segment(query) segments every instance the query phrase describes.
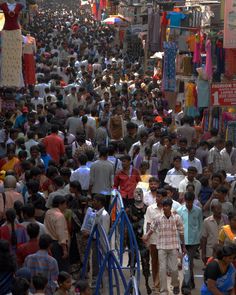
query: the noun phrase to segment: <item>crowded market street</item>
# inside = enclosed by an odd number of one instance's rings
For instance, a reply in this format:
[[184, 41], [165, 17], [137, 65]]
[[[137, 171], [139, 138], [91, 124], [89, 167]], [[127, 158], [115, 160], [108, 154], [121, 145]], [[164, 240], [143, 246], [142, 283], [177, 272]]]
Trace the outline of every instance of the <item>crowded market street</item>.
[[138, 294], [169, 295], [175, 294], [192, 295], [236, 295], [236, 99], [236, 1], [180, 0], [119, 0], [49, 0], [0, 0], [0, 295], [119, 295]]

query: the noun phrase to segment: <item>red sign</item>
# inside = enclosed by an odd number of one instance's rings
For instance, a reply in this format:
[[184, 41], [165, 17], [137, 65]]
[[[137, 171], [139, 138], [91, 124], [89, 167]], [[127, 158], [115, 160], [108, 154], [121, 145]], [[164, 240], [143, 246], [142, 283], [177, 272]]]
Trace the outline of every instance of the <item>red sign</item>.
[[236, 105], [236, 80], [235, 82], [221, 83], [213, 83], [211, 86], [211, 105], [214, 106], [225, 106]]

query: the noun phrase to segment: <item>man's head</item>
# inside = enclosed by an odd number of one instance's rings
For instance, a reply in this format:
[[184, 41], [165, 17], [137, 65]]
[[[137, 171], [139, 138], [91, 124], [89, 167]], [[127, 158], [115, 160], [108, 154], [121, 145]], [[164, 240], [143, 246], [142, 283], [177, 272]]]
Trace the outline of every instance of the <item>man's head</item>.
[[70, 192], [73, 194], [77, 194], [75, 195], [80, 194], [82, 193], [82, 190], [81, 185], [79, 181], [74, 181], [70, 182]]
[[105, 206], [106, 202], [105, 196], [100, 194], [96, 194], [94, 197], [93, 202], [93, 207], [95, 210], [99, 210]]
[[164, 198], [166, 199], [162, 200], [162, 203], [163, 211], [166, 216], [170, 216], [171, 215], [171, 211], [173, 202], [172, 199], [168, 198]]
[[181, 169], [182, 164], [182, 160], [180, 156], [175, 156], [173, 160], [173, 164], [175, 169], [177, 170]]
[[29, 223], [27, 226], [27, 233], [30, 239], [34, 239], [38, 238], [40, 230], [40, 228], [38, 224], [36, 223]]
[[126, 126], [128, 134], [131, 136], [133, 136], [137, 134], [137, 130], [138, 128], [137, 124], [136, 124], [132, 122], [128, 122]]
[[195, 197], [195, 194], [191, 192], [186, 192], [184, 196], [185, 202], [186, 207], [189, 211], [192, 210]]
[[213, 213], [213, 216], [216, 217], [220, 218], [222, 213], [222, 205], [219, 201], [218, 199], [213, 199], [211, 202], [210, 208], [212, 213]]
[[4, 188], [13, 189], [17, 188], [16, 187], [17, 181], [15, 176], [9, 175], [5, 177], [4, 182]]
[[167, 197], [167, 191], [164, 189], [157, 189], [156, 200], [157, 205], [161, 205], [163, 200]]
[[143, 201], [143, 190], [140, 188], [136, 188], [134, 192], [134, 198], [135, 202], [140, 203], [144, 202]]
[[159, 187], [160, 183], [158, 179], [155, 177], [151, 177], [149, 180], [149, 188], [151, 192], [156, 192]]
[[29, 203], [30, 204], [25, 204], [22, 208], [23, 217], [25, 221], [30, 220], [28, 219], [33, 219], [35, 216], [35, 209], [34, 205]]
[[196, 148], [195, 147], [191, 147], [188, 149], [188, 153], [190, 161], [193, 161], [195, 157], [196, 153]]
[[197, 171], [196, 167], [190, 166], [189, 168], [188, 166], [187, 174], [188, 180], [192, 182], [195, 178], [197, 174]]
[[228, 194], [228, 190], [227, 188], [223, 186], [219, 186], [215, 191], [215, 193], [214, 193], [216, 197], [221, 203], [225, 202], [227, 194]]
[[67, 201], [66, 197], [61, 195], [58, 195], [53, 198], [53, 203], [52, 201], [53, 208], [58, 208], [63, 214], [67, 208]]
[[224, 148], [225, 143], [224, 139], [220, 138], [218, 139], [217, 139], [215, 143], [215, 147], [220, 151]]
[[131, 157], [128, 155], [123, 155], [125, 156], [121, 157], [122, 167], [125, 171], [126, 170], [130, 168], [131, 161]]
[[48, 279], [44, 276], [41, 274], [37, 274], [32, 277], [32, 284], [34, 288], [36, 291], [37, 292], [41, 291], [41, 293], [44, 293], [48, 283]]
[[50, 247], [53, 241], [50, 235], [46, 234], [44, 234], [40, 236], [39, 241], [39, 246], [40, 250], [49, 250]]
[[229, 141], [226, 142], [225, 147], [225, 148], [228, 154], [229, 153], [230, 154], [232, 150], [233, 146], [233, 142], [229, 140]]
[[213, 189], [216, 189], [222, 182], [222, 178], [221, 174], [217, 173], [214, 173], [211, 178], [211, 185]]

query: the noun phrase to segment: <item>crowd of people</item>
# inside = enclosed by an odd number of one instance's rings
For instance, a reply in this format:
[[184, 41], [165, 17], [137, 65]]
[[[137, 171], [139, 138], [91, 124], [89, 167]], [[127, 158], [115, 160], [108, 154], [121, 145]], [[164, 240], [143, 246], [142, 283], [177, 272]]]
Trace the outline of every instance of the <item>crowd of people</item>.
[[[236, 187], [236, 150], [231, 141], [225, 141], [224, 136], [214, 128], [203, 134], [200, 117], [192, 118], [170, 109], [161, 89], [161, 74], [153, 76], [147, 75], [140, 60], [131, 64], [123, 45], [118, 43], [115, 30], [94, 20], [90, 14], [80, 6], [79, 2], [47, 1], [40, 3], [39, 13], [26, 28], [37, 40], [37, 51], [35, 56], [37, 84], [17, 91], [15, 110], [5, 110], [0, 119], [0, 224], [0, 294], [24, 295], [30, 293], [51, 295], [71, 294], [90, 295], [90, 284], [95, 285], [99, 270], [96, 254], [92, 259], [92, 270], [87, 266], [88, 276], [92, 272], [92, 282], [79, 280], [89, 233], [81, 230], [87, 208], [91, 205], [96, 212], [95, 223], [100, 223], [108, 234], [114, 220], [108, 215], [112, 189], [119, 190], [136, 236], [139, 250], [147, 294], [168, 294], [167, 274], [171, 275], [174, 294], [190, 294], [195, 287], [194, 274], [194, 259], [201, 259], [205, 266], [204, 281], [201, 291], [202, 295], [234, 295], [235, 270], [232, 264], [236, 255], [234, 244], [236, 237], [236, 213], [235, 209]], [[179, 281], [180, 255], [188, 253], [191, 279], [183, 284]], [[153, 288], [151, 288], [149, 278], [152, 273]], [[125, 239], [126, 245], [130, 252], [129, 242]], [[130, 268], [136, 267], [129, 262]]]

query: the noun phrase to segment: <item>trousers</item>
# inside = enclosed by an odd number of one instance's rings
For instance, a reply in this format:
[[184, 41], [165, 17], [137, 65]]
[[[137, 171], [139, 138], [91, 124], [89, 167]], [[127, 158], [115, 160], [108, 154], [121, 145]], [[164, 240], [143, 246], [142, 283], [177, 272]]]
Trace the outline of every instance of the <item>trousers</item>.
[[149, 250], [150, 250], [151, 260], [152, 269], [152, 273], [154, 288], [158, 290], [160, 289], [159, 269], [158, 251], [156, 247], [156, 245], [150, 245]]
[[176, 249], [167, 249], [169, 250], [163, 249], [158, 249], [159, 268], [160, 286], [160, 294], [163, 295], [168, 295], [167, 278], [167, 267], [171, 274], [171, 285], [174, 287], [179, 287], [178, 266], [178, 253]]

